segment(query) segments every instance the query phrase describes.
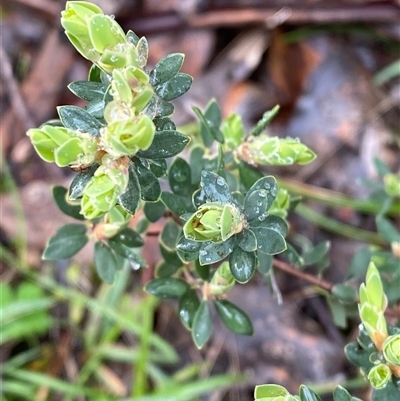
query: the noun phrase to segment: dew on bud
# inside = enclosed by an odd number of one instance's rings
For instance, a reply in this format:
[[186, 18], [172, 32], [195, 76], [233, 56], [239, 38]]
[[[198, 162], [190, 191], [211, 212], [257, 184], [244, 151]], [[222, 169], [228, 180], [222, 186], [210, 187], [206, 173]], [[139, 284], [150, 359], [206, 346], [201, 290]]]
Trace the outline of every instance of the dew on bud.
[[223, 186], [225, 184], [225, 180], [221, 177], [218, 177], [217, 181], [217, 185]]

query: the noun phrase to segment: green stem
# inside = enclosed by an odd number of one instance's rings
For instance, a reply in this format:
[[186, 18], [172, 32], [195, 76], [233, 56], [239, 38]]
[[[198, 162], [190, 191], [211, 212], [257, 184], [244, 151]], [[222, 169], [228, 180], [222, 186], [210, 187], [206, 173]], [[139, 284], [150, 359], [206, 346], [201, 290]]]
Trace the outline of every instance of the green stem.
[[[301, 196], [308, 199], [317, 201], [335, 207], [347, 207], [363, 213], [378, 214], [382, 206], [379, 202], [367, 199], [363, 200], [355, 199], [334, 191], [318, 187], [288, 179], [277, 178], [279, 187], [289, 190], [292, 194]], [[398, 216], [400, 212], [400, 201], [395, 200], [387, 212], [387, 215]]]
[[340, 235], [368, 243], [382, 245], [388, 245], [385, 241], [381, 236], [376, 233], [371, 232], [350, 226], [325, 216], [315, 211], [309, 207], [302, 203], [296, 207], [295, 212], [299, 215], [308, 220], [323, 228], [336, 234]]
[[155, 309], [157, 305], [157, 299], [148, 295], [142, 302], [141, 313], [142, 311], [142, 329], [140, 337], [140, 348], [137, 362], [133, 370], [132, 391], [132, 397], [139, 397], [145, 395], [148, 390], [148, 381], [147, 379], [148, 365], [150, 361], [150, 343], [149, 339], [153, 330]]

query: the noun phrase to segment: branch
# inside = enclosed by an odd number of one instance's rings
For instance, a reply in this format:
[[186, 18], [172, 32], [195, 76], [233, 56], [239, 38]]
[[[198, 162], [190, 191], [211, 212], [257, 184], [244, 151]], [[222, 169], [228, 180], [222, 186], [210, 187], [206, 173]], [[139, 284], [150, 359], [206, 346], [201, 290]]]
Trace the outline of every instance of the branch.
[[273, 261], [273, 266], [287, 273], [297, 277], [301, 279], [317, 286], [331, 293], [334, 284], [328, 281], [310, 274], [304, 272], [300, 270], [285, 262], [278, 260], [274, 258]]

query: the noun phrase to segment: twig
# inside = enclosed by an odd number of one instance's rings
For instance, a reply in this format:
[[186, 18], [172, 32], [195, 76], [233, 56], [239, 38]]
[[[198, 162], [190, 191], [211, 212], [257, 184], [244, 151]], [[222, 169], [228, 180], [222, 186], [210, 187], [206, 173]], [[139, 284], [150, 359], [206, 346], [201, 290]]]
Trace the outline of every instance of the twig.
[[281, 261], [277, 259], [273, 259], [273, 266], [287, 273], [297, 277], [303, 280], [313, 284], [331, 293], [334, 284], [326, 280], [304, 272], [300, 270], [285, 262]]
[[[398, 21], [400, 14], [400, 8], [394, 5], [389, 5], [379, 6], [361, 7], [357, 6], [339, 7], [335, 6], [320, 8], [297, 8], [283, 7], [287, 15], [285, 19], [285, 23], [294, 24], [317, 24], [341, 22], [341, 23], [358, 22], [372, 22], [376, 23], [381, 22]], [[248, 24], [261, 23], [265, 23], [273, 19], [282, 8], [274, 8], [235, 9], [227, 9], [215, 10], [200, 14], [193, 15], [188, 18], [188, 24], [192, 27], [231, 26], [238, 26]]]
[[[330, 282], [326, 280], [304, 272], [287, 263], [274, 258], [273, 261], [273, 266], [293, 276], [297, 277], [329, 292], [331, 292], [335, 284]], [[389, 317], [395, 319], [400, 319], [400, 302], [398, 304], [392, 307], [386, 307], [385, 314]], [[358, 298], [355, 302], [359, 302]]]

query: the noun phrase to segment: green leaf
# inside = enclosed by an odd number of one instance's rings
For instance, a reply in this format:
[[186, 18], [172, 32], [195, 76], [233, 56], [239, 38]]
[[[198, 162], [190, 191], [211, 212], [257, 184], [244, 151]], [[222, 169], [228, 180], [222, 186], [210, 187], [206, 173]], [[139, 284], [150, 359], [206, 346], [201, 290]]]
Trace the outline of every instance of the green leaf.
[[129, 168], [129, 180], [127, 188], [124, 193], [119, 196], [119, 204], [130, 214], [134, 215], [138, 209], [140, 205], [141, 199], [141, 189], [138, 178], [137, 174], [133, 168]]
[[80, 205], [75, 205], [68, 202], [67, 197], [68, 190], [61, 186], [54, 186], [52, 189], [52, 194], [55, 202], [60, 210], [65, 214], [79, 220], [84, 220], [83, 215], [79, 213], [81, 209]]
[[138, 179], [141, 189], [141, 198], [148, 202], [154, 202], [158, 201], [161, 195], [161, 187], [159, 182], [157, 178], [152, 171], [147, 168], [138, 161], [134, 163]]
[[273, 262], [273, 258], [272, 255], [269, 255], [261, 252], [257, 252], [258, 265], [258, 269], [262, 274], [267, 275], [271, 272]]
[[171, 115], [174, 111], [174, 105], [159, 98], [158, 96], [154, 95], [151, 99], [147, 106], [146, 110], [146, 114], [154, 118], [162, 117]]
[[229, 260], [230, 268], [231, 272], [237, 282], [242, 283], [242, 284], [248, 282], [254, 274], [256, 267], [256, 258], [254, 252], [247, 252], [243, 250], [238, 246], [232, 253]]
[[204, 150], [201, 146], [196, 146], [191, 150], [190, 157], [190, 165], [192, 177], [191, 180], [192, 183], [199, 183], [201, 179], [201, 173], [204, 168], [203, 158], [204, 154]]
[[242, 161], [240, 161], [239, 164], [239, 176], [241, 184], [243, 185], [246, 190], [249, 190], [255, 182], [259, 179], [263, 177], [262, 173], [254, 168], [248, 165]]
[[195, 241], [194, 241], [187, 239], [183, 236], [179, 239], [179, 240], [177, 244], [177, 252], [182, 261], [185, 263], [198, 259], [199, 255], [199, 251], [202, 244], [202, 243]]
[[181, 228], [176, 222], [171, 219], [169, 219], [164, 226], [163, 231], [162, 229], [160, 241], [167, 249], [171, 250], [175, 250], [176, 248], [177, 242], [181, 235]]
[[189, 198], [178, 195], [168, 192], [162, 192], [161, 199], [170, 211], [174, 214], [179, 216], [185, 213], [190, 212], [195, 212], [192, 202]]
[[67, 86], [73, 94], [80, 98], [90, 102], [91, 101], [97, 99], [97, 100], [101, 99], [102, 100], [109, 86], [101, 82], [85, 81], [74, 81]]
[[260, 385], [255, 387], [254, 398], [258, 401], [263, 401], [264, 398], [271, 398], [271, 401], [272, 401], [274, 397], [280, 397], [278, 396], [284, 397], [290, 394], [289, 393], [283, 386], [282, 386], [274, 384], [266, 384], [264, 385]]
[[195, 315], [200, 306], [200, 302], [196, 292], [194, 289], [188, 289], [181, 297], [179, 301], [179, 305], [178, 307], [180, 320], [186, 328], [190, 330], [192, 326]]
[[216, 202], [227, 203], [231, 201], [231, 193], [229, 187], [224, 178], [212, 172], [204, 170], [201, 177], [201, 185], [203, 189], [206, 194], [207, 198], [209, 198], [211, 202]]
[[314, 247], [309, 251], [306, 252], [302, 255], [304, 262], [305, 265], [310, 265], [315, 264], [319, 262], [326, 256], [331, 244], [330, 241], [323, 241]]
[[69, 199], [74, 200], [81, 198], [83, 196], [84, 190], [86, 186], [89, 182], [93, 176], [95, 172], [99, 166], [98, 164], [95, 164], [90, 167], [88, 171], [82, 172], [77, 174], [71, 183], [69, 190]]
[[227, 300], [215, 300], [214, 303], [217, 312], [222, 321], [227, 328], [231, 331], [239, 334], [246, 335], [253, 335], [253, 327], [252, 323], [250, 319], [245, 312], [235, 305]]
[[184, 196], [191, 196], [196, 187], [191, 184], [191, 169], [188, 163], [183, 159], [179, 157], [176, 157], [170, 167], [168, 175], [168, 179], [170, 187], [173, 193]]
[[370, 355], [371, 351], [367, 351], [361, 348], [355, 341], [346, 345], [344, 350], [346, 355], [347, 359], [354, 364], [362, 368], [366, 374], [374, 365], [370, 360]]
[[52, 237], [48, 242], [43, 254], [43, 259], [52, 260], [65, 259], [69, 258], [77, 253], [85, 246], [89, 239], [86, 233], [87, 229], [85, 225], [77, 224], [68, 224], [58, 230], [55, 236]]
[[262, 118], [252, 130], [250, 131], [249, 136], [257, 136], [261, 134], [261, 133], [271, 121], [277, 114], [279, 112], [280, 106], [278, 105], [271, 110], [264, 113]]
[[93, 64], [90, 69], [88, 75], [88, 80], [93, 82], [97, 82], [101, 83], [102, 82], [102, 78], [103, 72], [97, 65]]
[[394, 384], [394, 380], [390, 380], [392, 381], [389, 381], [385, 388], [379, 390], [375, 389], [373, 390], [372, 397], [372, 401], [398, 401], [400, 393], [400, 391], [399, 387]]
[[287, 226], [284, 220], [276, 216], [268, 215], [263, 221], [255, 220], [250, 223], [249, 229], [253, 231], [256, 236], [257, 240], [257, 247], [258, 251], [271, 255], [283, 252], [286, 248], [286, 242], [284, 237], [287, 233]]
[[183, 263], [176, 250], [171, 250], [167, 248], [160, 242], [159, 244], [161, 253], [162, 256], [167, 263], [176, 267], [179, 268], [183, 266]]
[[212, 138], [222, 144], [224, 143], [224, 136], [219, 127], [221, 123], [221, 113], [218, 105], [216, 101], [212, 100], [207, 107], [203, 115], [199, 108], [193, 106], [193, 110], [200, 120], [201, 124], [201, 133], [205, 147], [209, 147], [212, 142]]
[[347, 326], [347, 322], [346, 311], [344, 305], [337, 299], [333, 297], [328, 295], [326, 298], [329, 307], [332, 315], [333, 322], [340, 328], [346, 328]]
[[337, 386], [334, 391], [333, 394], [334, 401], [353, 401], [353, 397], [349, 394], [347, 390], [341, 386]]
[[244, 202], [244, 211], [246, 215], [249, 222], [253, 220], [257, 219], [261, 221], [266, 217], [267, 213], [266, 213], [268, 205], [268, 199], [267, 197], [268, 193], [266, 189], [260, 189], [252, 192], [246, 195]]
[[357, 290], [353, 287], [347, 284], [341, 283], [334, 285], [332, 289], [332, 295], [336, 296], [338, 299], [345, 303], [352, 303], [356, 302], [357, 298]]
[[300, 388], [300, 400], [303, 401], [321, 401], [321, 398], [313, 391], [304, 385], [301, 385]]
[[390, 243], [391, 243], [395, 242], [400, 243], [400, 233], [392, 223], [387, 219], [381, 216], [376, 217], [376, 223], [378, 232], [384, 239]]
[[165, 117], [161, 117], [155, 118], [154, 117], [153, 122], [156, 128], [156, 131], [174, 131], [176, 130], [176, 126], [174, 122], [168, 117], [163, 116]]
[[183, 73], [179, 73], [167, 81], [158, 85], [154, 86], [154, 91], [162, 100], [166, 101], [170, 101], [176, 98], [181, 96], [188, 91], [193, 81], [193, 77]]
[[203, 300], [197, 310], [193, 320], [192, 329], [192, 337], [195, 344], [197, 348], [201, 349], [209, 339], [211, 335], [212, 331], [212, 320], [211, 313], [209, 305], [207, 301]]
[[181, 267], [172, 264], [164, 260], [159, 263], [156, 267], [156, 269], [155, 276], [159, 278], [168, 277], [169, 277], [176, 273], [176, 271]]
[[156, 202], [146, 202], [146, 203], [143, 210], [146, 217], [149, 221], [153, 223], [157, 221], [163, 216], [165, 211], [165, 207], [164, 203], [160, 200]]
[[276, 197], [278, 193], [278, 188], [276, 180], [273, 176], [266, 176], [259, 179], [251, 186], [246, 195], [245, 200], [245, 206], [253, 192], [263, 190], [265, 191], [258, 194], [263, 198], [265, 193], [266, 202], [267, 202], [266, 210], [269, 210]]
[[94, 99], [86, 104], [85, 109], [91, 116], [97, 119], [103, 119], [104, 115], [105, 102], [104, 99]]
[[234, 113], [224, 120], [222, 124], [221, 130], [224, 136], [226, 144], [229, 149], [235, 150], [242, 143], [244, 135], [244, 129], [241, 117], [238, 114]]
[[145, 290], [155, 296], [166, 299], [169, 298], [173, 298], [182, 296], [189, 288], [189, 285], [184, 281], [180, 279], [171, 277], [166, 277], [164, 278], [157, 278], [152, 280], [145, 285]]
[[157, 159], [153, 160], [146, 160], [149, 164], [151, 170], [157, 178], [163, 177], [168, 174], [167, 173], [167, 164], [165, 159]]
[[348, 274], [348, 278], [356, 278], [356, 279], [365, 277], [369, 264], [371, 260], [371, 250], [367, 247], [363, 247], [356, 252], [353, 256], [351, 260]]
[[166, 158], [174, 156], [180, 153], [186, 146], [190, 141], [189, 137], [176, 131], [163, 131], [155, 133], [153, 141], [150, 147], [146, 150], [142, 150], [137, 152], [137, 156], [147, 159], [155, 159]]
[[255, 251], [257, 248], [257, 240], [254, 233], [250, 230], [246, 229], [242, 229], [244, 230], [239, 233], [238, 233], [236, 237], [238, 241], [238, 244], [244, 251], [249, 252]]
[[198, 259], [196, 260], [195, 261], [195, 268], [196, 272], [201, 279], [205, 281], [209, 281], [210, 279], [210, 265], [201, 265]]
[[94, 137], [100, 137], [100, 129], [102, 125], [98, 120], [91, 116], [88, 112], [83, 109], [76, 106], [60, 106], [57, 108], [59, 116], [62, 122], [65, 127], [74, 130], [79, 131], [83, 133], [88, 133]]
[[127, 259], [133, 264], [134, 264], [134, 268], [136, 269], [140, 267], [147, 267], [147, 264], [141, 257], [137, 252], [137, 249], [127, 246], [119, 241], [118, 240], [114, 240], [114, 238], [110, 238], [108, 241], [108, 244], [113, 251], [117, 254]]
[[203, 243], [199, 252], [199, 261], [201, 265], [209, 265], [217, 262], [224, 259], [226, 257], [233, 251], [236, 243], [236, 238], [232, 237], [227, 240], [223, 242], [218, 243], [210, 242], [205, 242]]
[[99, 276], [103, 281], [109, 284], [113, 284], [117, 270], [117, 264], [115, 256], [111, 250], [108, 246], [101, 242], [96, 242], [95, 245], [94, 257], [96, 269]]
[[168, 55], [160, 60], [150, 72], [149, 77], [151, 85], [155, 86], [166, 82], [175, 76], [179, 71], [182, 66], [184, 59], [184, 54], [180, 53], [174, 53]]
[[144, 241], [140, 234], [128, 227], [126, 227], [111, 238], [112, 241], [117, 242], [126, 246], [130, 248], [140, 247], [144, 245]]

